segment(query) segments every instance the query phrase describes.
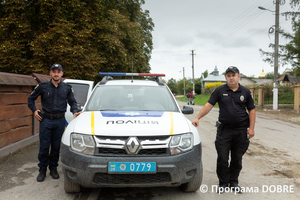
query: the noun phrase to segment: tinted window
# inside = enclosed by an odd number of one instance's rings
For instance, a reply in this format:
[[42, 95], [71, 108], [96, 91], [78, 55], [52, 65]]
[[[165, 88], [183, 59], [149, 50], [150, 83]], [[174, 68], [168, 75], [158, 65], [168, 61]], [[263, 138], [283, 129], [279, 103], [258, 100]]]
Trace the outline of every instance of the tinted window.
[[139, 111], [143, 110], [152, 111], [171, 111], [175, 112], [178, 111], [176, 104], [173, 99], [172, 95], [166, 87], [140, 86], [130, 86], [126, 85], [124, 86], [103, 86], [97, 87], [89, 101], [89, 102], [86, 108], [88, 110], [111, 110], [134, 111]]
[[84, 105], [87, 99], [88, 89], [89, 91], [89, 85], [85, 84], [69, 83], [68, 84], [72, 86], [75, 96], [76, 99], [78, 104], [80, 104], [82, 106]]

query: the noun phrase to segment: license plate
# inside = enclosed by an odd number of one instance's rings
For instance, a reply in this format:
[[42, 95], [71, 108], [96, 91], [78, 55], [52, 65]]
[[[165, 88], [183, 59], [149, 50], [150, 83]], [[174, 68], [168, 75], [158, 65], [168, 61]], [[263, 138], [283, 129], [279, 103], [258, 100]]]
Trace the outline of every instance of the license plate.
[[154, 162], [109, 162], [109, 172], [153, 172], [151, 173], [156, 172], [156, 163]]

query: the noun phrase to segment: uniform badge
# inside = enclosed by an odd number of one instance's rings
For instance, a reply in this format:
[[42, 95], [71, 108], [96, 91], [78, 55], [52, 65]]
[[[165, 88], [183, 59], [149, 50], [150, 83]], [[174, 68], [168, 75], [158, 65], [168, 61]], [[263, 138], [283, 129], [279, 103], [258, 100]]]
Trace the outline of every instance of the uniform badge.
[[240, 97], [241, 102], [242, 101], [244, 101], [244, 96], [242, 94]]

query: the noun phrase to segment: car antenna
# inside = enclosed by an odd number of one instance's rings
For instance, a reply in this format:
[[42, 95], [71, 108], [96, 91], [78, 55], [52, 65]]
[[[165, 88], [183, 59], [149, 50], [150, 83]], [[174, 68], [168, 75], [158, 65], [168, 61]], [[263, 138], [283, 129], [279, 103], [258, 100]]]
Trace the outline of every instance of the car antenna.
[[131, 82], [133, 83], [133, 54], [132, 56], [132, 64], [131, 62], [132, 66], [132, 78]]

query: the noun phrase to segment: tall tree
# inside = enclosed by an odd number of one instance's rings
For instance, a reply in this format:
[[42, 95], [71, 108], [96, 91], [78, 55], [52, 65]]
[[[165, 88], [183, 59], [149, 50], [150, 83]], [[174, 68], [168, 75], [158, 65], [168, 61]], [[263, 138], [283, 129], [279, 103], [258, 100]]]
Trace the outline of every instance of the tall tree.
[[67, 1], [61, 0], [30, 0], [26, 1], [12, 0], [2, 0], [0, 4], [0, 71], [29, 74], [33, 72], [48, 74], [49, 68], [53, 63], [58, 63], [62, 64], [65, 70], [65, 77], [95, 80], [99, 80], [98, 72], [103, 71], [132, 71], [132, 63], [134, 72], [149, 72], [150, 68], [149, 61], [151, 57], [151, 52], [153, 47], [151, 31], [153, 30], [154, 25], [148, 11], [144, 12], [141, 7], [145, 0], [108, 0], [100, 1], [78, 0]]
[[[291, 11], [282, 13], [282, 15], [291, 20], [292, 28], [292, 33], [287, 32], [283, 30], [280, 30], [279, 33], [290, 41], [287, 44], [283, 45], [279, 45], [279, 63], [283, 66], [289, 64], [293, 67], [293, 71], [299, 76], [300, 76], [300, 17], [300, 11], [299, 13], [300, 5], [300, 0], [290, 0], [290, 2], [291, 8], [295, 11]], [[259, 50], [262, 56], [264, 56], [263, 61], [267, 62], [271, 64], [274, 64], [274, 51], [275, 45], [271, 44], [268, 46], [274, 50], [271, 52], [264, 51], [261, 49]]]

